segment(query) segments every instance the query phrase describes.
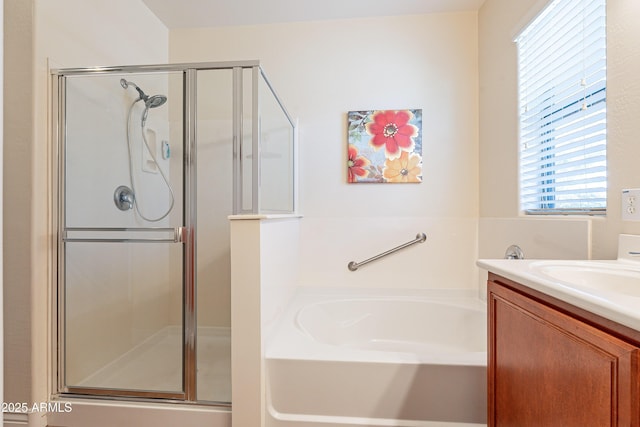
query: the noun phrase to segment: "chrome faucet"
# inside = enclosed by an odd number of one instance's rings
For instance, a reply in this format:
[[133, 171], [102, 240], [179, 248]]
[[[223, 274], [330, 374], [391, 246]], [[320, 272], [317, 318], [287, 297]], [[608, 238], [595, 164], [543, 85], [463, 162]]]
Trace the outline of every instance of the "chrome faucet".
[[524, 259], [524, 254], [521, 248], [517, 245], [510, 245], [506, 250], [504, 258], [507, 259]]

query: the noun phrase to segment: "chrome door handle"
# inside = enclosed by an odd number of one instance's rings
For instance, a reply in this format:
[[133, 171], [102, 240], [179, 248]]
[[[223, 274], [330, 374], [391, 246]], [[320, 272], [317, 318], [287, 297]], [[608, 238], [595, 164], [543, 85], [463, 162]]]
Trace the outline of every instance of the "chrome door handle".
[[161, 243], [184, 243], [188, 240], [189, 231], [187, 227], [181, 226], [173, 228], [96, 228], [74, 227], [63, 230], [61, 238], [65, 242], [92, 242], [96, 243], [100, 242], [133, 243], [139, 242], [140, 243], [152, 242]]

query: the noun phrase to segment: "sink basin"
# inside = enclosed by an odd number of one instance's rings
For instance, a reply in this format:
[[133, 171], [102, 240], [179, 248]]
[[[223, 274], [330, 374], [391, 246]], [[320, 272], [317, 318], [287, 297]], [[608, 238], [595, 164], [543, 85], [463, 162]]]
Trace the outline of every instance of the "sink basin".
[[618, 262], [607, 263], [594, 261], [542, 261], [530, 265], [533, 271], [549, 279], [586, 288], [622, 294], [629, 296], [640, 297], [640, 264], [636, 266]]

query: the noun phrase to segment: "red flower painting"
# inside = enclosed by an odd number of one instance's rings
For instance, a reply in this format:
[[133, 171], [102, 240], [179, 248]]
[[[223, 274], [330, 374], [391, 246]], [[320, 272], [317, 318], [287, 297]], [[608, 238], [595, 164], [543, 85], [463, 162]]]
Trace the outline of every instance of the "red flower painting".
[[347, 117], [348, 141], [348, 165], [347, 174], [349, 183], [418, 183], [422, 181], [422, 122], [423, 118], [421, 109], [403, 110], [369, 110], [349, 111]]
[[366, 132], [371, 135], [370, 144], [377, 150], [383, 147], [385, 148], [385, 157], [392, 160], [400, 157], [402, 151], [409, 152], [413, 152], [415, 143], [413, 138], [418, 135], [418, 129], [415, 125], [408, 123], [412, 120], [413, 116], [410, 110], [385, 110], [381, 111], [376, 111], [371, 118], [372, 121], [366, 124]]

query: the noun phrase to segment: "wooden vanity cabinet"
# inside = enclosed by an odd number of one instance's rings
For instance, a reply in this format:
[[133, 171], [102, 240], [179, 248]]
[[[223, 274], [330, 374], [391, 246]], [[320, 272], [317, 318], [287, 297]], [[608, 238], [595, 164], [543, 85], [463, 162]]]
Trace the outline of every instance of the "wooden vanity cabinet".
[[640, 427], [640, 358], [640, 333], [636, 331], [504, 278], [490, 273], [488, 284], [489, 347], [488, 374], [488, 426], [507, 427], [582, 427], [629, 426]]

